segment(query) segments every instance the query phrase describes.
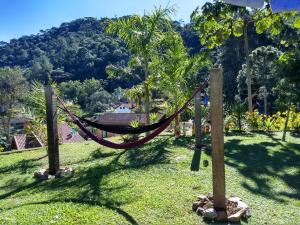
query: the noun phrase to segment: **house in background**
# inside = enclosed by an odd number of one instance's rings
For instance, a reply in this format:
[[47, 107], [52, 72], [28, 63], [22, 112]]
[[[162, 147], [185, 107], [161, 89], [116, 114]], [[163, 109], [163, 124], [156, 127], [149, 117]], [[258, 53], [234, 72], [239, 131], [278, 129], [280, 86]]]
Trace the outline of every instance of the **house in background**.
[[132, 113], [132, 108], [133, 110], [134, 106], [133, 104], [126, 103], [122, 103], [122, 104], [118, 106], [118, 107], [114, 109], [114, 113]]
[[[104, 114], [97, 116], [97, 118], [93, 121], [95, 122], [103, 124], [112, 125], [131, 125], [129, 124], [133, 121], [139, 121], [140, 125], [145, 125], [146, 123], [146, 114], [130, 113], [104, 113]], [[100, 138], [105, 138], [115, 136], [117, 136], [117, 134], [112, 133], [100, 130], [101, 129], [99, 129], [92, 131]]]

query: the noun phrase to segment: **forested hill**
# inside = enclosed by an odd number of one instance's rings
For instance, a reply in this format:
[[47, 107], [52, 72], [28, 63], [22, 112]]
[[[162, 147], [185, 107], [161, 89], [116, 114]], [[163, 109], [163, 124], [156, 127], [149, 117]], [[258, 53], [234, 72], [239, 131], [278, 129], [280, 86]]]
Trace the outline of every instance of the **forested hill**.
[[94, 18], [83, 18], [68, 23], [64, 23], [59, 27], [45, 30], [41, 30], [38, 35], [24, 36], [18, 39], [13, 39], [8, 43], [0, 45], [0, 67], [7, 66], [20, 66], [28, 69], [25, 73], [29, 80], [37, 79], [41, 80], [45, 79], [47, 73], [50, 73], [53, 78], [59, 82], [67, 79], [78, 80], [82, 80], [93, 77], [100, 79], [106, 79], [105, 67], [109, 64], [124, 63], [128, 60], [129, 54], [121, 40], [117, 38], [106, 35], [104, 31], [107, 19], [98, 20]]
[[[110, 91], [119, 86], [126, 88], [138, 83], [140, 81], [138, 73], [129, 77], [120, 79], [116, 78], [110, 78], [107, 81], [107, 75], [105, 71], [106, 66], [110, 64], [124, 65], [128, 62], [129, 54], [125, 45], [119, 38], [110, 36], [105, 33], [105, 25], [109, 20], [105, 18], [99, 20], [89, 17], [87, 18], [79, 19], [66, 23], [62, 23], [60, 27], [42, 30], [36, 35], [24, 36], [18, 39], [12, 39], [10, 43], [0, 42], [0, 67], [8, 66], [12, 67], [19, 66], [25, 69], [25, 75], [28, 80], [39, 80], [44, 81], [49, 75], [58, 82], [69, 80], [84, 80], [90, 78], [102, 79]], [[184, 29], [180, 27], [178, 23], [174, 23], [183, 33], [190, 45], [195, 45], [191, 52], [199, 50], [199, 42], [196, 33], [189, 32], [190, 28]]]
[[[0, 67], [9, 66], [11, 67], [18, 66], [22, 67], [25, 75], [28, 80], [38, 80], [43, 81], [50, 75], [55, 81], [60, 82], [68, 80], [83, 80], [91, 78], [102, 79], [105, 89], [111, 92], [118, 87], [127, 88], [137, 84], [142, 80], [137, 70], [135, 74], [129, 74], [123, 77], [109, 78], [105, 70], [106, 66], [110, 64], [125, 66], [129, 58], [129, 53], [121, 39], [105, 34], [105, 26], [110, 19], [105, 18], [98, 20], [95, 18], [88, 17], [61, 24], [61, 26], [45, 30], [41, 30], [37, 35], [24, 36], [18, 39], [13, 39], [8, 43], [0, 42]], [[243, 39], [239, 38], [230, 38], [223, 47], [213, 51], [213, 58], [224, 66], [225, 90], [226, 101], [227, 98], [233, 99], [236, 92], [231, 88], [227, 88], [226, 82], [231, 85], [235, 83], [237, 75], [244, 61], [243, 52]], [[182, 36], [191, 54], [197, 53], [201, 49], [199, 38], [197, 32], [193, 30], [192, 24], [187, 24], [183, 26], [178, 22], [173, 23], [175, 28]], [[249, 33], [250, 41], [250, 45], [252, 49], [262, 45], [268, 44], [266, 37], [258, 37], [254, 31]]]

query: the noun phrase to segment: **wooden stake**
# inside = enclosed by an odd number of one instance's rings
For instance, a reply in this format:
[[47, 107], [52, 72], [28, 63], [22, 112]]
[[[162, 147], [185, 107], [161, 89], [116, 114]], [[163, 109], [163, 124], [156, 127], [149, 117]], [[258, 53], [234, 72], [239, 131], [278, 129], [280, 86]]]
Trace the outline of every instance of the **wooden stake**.
[[201, 149], [202, 142], [201, 139], [201, 93], [200, 91], [196, 94], [195, 99], [195, 145], [196, 149]]
[[59, 171], [59, 155], [58, 140], [57, 119], [57, 105], [56, 107], [57, 100], [54, 94], [52, 87], [50, 85], [46, 85], [44, 89], [45, 90], [46, 104], [47, 124], [48, 154], [49, 170], [49, 174], [54, 175]]
[[211, 70], [211, 80], [210, 78], [211, 86], [211, 97], [210, 95], [211, 103], [211, 127], [212, 149], [212, 160], [213, 182], [213, 194], [214, 208], [218, 210], [226, 210], [226, 206], [225, 183], [225, 177], [224, 154], [224, 144], [223, 121], [223, 74], [221, 68], [215, 68]]

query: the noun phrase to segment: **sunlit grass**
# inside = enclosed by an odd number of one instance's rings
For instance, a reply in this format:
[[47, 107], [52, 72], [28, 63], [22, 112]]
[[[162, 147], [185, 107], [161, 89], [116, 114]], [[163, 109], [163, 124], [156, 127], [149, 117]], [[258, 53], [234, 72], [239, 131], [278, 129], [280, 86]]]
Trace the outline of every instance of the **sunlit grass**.
[[[142, 148], [131, 150], [113, 150], [101, 147], [93, 142], [87, 142], [80, 144], [71, 144], [60, 146], [60, 157], [62, 166], [69, 166], [75, 169], [75, 173], [71, 176], [53, 180], [37, 181], [33, 178], [33, 173], [42, 168], [47, 168], [47, 158], [37, 159], [45, 155], [45, 150], [41, 150], [0, 156], [0, 224], [205, 224], [205, 222], [192, 211], [191, 206], [197, 195], [212, 192], [211, 164], [210, 149], [201, 154], [201, 161], [207, 159], [210, 163], [208, 167], [203, 167], [201, 162], [200, 172], [190, 172], [190, 166], [194, 152], [186, 147], [193, 140], [188, 137], [177, 140], [169, 136], [163, 136], [146, 145]], [[226, 137], [225, 149], [227, 196], [240, 196], [251, 207], [252, 217], [248, 220], [248, 224], [300, 224], [299, 212], [300, 208], [299, 190], [300, 146], [300, 138], [288, 136], [288, 143], [281, 142], [278, 135], [252, 134], [242, 136], [233, 135]]]

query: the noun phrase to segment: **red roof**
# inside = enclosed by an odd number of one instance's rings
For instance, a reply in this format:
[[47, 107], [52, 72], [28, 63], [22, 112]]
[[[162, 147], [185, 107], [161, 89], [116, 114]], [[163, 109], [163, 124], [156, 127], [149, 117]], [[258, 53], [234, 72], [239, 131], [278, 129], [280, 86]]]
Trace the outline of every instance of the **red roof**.
[[41, 147], [43, 146], [42, 142], [33, 134], [32, 135], [22, 134], [18, 134], [14, 136], [13, 135], [12, 145], [12, 149], [22, 150], [25, 149]]
[[84, 138], [77, 132], [73, 132], [72, 128], [66, 123], [63, 123], [58, 125], [58, 131], [60, 138], [63, 144], [64, 143], [70, 143], [83, 142], [84, 140]]

